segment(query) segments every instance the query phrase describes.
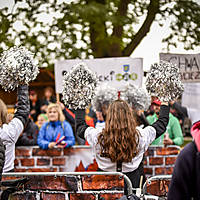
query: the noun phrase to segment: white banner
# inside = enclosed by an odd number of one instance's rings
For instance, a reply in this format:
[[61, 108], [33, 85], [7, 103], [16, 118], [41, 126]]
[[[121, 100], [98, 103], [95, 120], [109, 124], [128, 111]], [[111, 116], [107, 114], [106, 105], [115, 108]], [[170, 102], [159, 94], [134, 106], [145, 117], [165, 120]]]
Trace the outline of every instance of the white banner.
[[199, 113], [200, 107], [200, 58], [200, 54], [170, 54], [160, 53], [160, 60], [164, 60], [175, 64], [179, 67], [181, 74], [182, 81], [184, 84], [184, 91], [182, 95], [182, 106], [185, 106], [187, 109], [189, 117], [193, 123], [198, 120], [200, 120], [200, 111]]
[[97, 73], [100, 82], [109, 82], [110, 85], [117, 88], [119, 90], [122, 85], [123, 84], [127, 82], [127, 81], [131, 83], [141, 87], [142, 86], [143, 72], [143, 59], [141, 58], [119, 57], [121, 58], [108, 58], [90, 59], [86, 59], [82, 60], [78, 59], [74, 59], [61, 61], [56, 62], [54, 69], [55, 75], [55, 79], [56, 93], [61, 93], [62, 91], [63, 74], [67, 71], [68, 71], [75, 65], [81, 62], [83, 62], [92, 70]]
[[200, 82], [200, 54], [174, 54], [164, 53], [160, 53], [160, 60], [168, 61], [168, 62], [176, 64], [179, 67], [181, 75], [182, 82]]

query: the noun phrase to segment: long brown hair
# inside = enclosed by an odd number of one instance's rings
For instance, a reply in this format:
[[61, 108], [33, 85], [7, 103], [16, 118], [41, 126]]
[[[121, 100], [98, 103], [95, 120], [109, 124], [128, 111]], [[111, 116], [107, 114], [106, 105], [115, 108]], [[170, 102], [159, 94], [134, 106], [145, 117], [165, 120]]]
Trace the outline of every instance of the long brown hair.
[[112, 103], [109, 106], [106, 118], [105, 127], [98, 137], [98, 144], [100, 144], [100, 155], [105, 157], [109, 157], [113, 163], [118, 161], [123, 162], [131, 162], [132, 159], [137, 155], [138, 151], [139, 136], [139, 132], [136, 129], [136, 123], [131, 109], [125, 101], [121, 100], [117, 100]]
[[8, 112], [7, 114], [7, 108], [4, 102], [0, 99], [0, 128], [3, 124], [7, 123], [7, 116]]

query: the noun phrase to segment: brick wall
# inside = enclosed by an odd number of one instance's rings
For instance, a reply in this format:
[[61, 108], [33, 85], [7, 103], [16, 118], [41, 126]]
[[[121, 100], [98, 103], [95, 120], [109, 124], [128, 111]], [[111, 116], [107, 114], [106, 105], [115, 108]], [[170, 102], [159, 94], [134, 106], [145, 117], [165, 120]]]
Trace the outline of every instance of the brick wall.
[[[37, 175], [37, 173], [27, 173], [23, 175], [20, 175], [20, 179], [26, 177], [30, 180], [21, 188], [16, 192], [11, 195], [9, 199], [14, 200], [28, 200], [26, 199], [35, 200], [57, 200], [55, 199], [64, 200], [105, 200], [114, 199], [112, 200], [118, 199], [123, 195], [124, 181], [123, 176], [119, 175], [73, 175], [75, 174], [69, 175], [59, 175], [59, 173], [56, 175], [47, 175], [49, 176], [43, 174]], [[19, 179], [19, 177], [14, 177], [7, 175], [8, 176], [3, 175], [3, 182], [7, 179]], [[5, 191], [5, 187], [1, 187], [1, 191]]]
[[[75, 172], [82, 171], [96, 171], [98, 167], [96, 162], [93, 156], [91, 148], [88, 146], [75, 146], [69, 149], [61, 149], [57, 148], [49, 150], [41, 150], [37, 145], [32, 147], [16, 147], [15, 171], [18, 172], [64, 172], [77, 171]], [[145, 154], [144, 161], [144, 171], [147, 176], [161, 175], [172, 174], [173, 169], [175, 161], [177, 156], [180, 151], [180, 147], [176, 146], [161, 147], [157, 146], [150, 146], [148, 150]]]
[[[96, 200], [119, 199], [123, 194], [124, 180], [122, 176], [118, 175], [74, 175], [73, 172], [85, 172], [96, 171], [98, 167], [92, 153], [92, 149], [88, 146], [75, 146], [69, 149], [61, 149], [57, 148], [49, 150], [41, 150], [38, 146], [31, 147], [16, 147], [15, 171], [21, 173], [33, 172], [46, 174], [45, 175], [36, 175], [32, 176], [24, 175], [19, 177], [29, 176], [30, 180], [29, 181], [22, 190], [13, 194], [11, 200], [26, 199], [36, 200], [58, 199], [65, 200], [92, 199]], [[175, 161], [180, 149], [178, 146], [159, 147], [160, 146], [150, 146], [144, 157], [144, 168], [147, 178], [156, 175], [164, 175], [172, 173]], [[163, 179], [148, 181], [146, 190], [148, 195], [166, 196], [168, 189], [170, 179], [165, 180]], [[60, 173], [61, 172], [72, 172], [71, 175], [65, 176], [55, 176], [48, 173], [48, 177], [45, 172]], [[10, 176], [3, 176], [3, 179], [10, 179]]]
[[158, 146], [150, 146], [145, 154], [144, 161], [144, 171], [148, 178], [150, 176], [161, 175], [170, 175], [172, 174], [174, 165], [177, 157], [180, 151], [180, 147], [178, 146], [173, 145], [171, 146], [166, 147]]

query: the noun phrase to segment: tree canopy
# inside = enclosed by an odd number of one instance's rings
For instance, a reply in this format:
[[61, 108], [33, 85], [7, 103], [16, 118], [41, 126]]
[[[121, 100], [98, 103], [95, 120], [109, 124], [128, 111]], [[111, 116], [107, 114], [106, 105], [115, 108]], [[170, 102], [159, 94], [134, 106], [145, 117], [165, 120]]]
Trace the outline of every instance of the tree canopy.
[[194, 0], [73, 0], [69, 1], [59, 0], [15, 0], [15, 4], [10, 12], [7, 7], [0, 10], [0, 51], [4, 50], [14, 45], [21, 45], [25, 46], [32, 51], [40, 62], [40, 66], [47, 67], [52, 67], [56, 59], [93, 58], [130, 56], [143, 39], [149, 32], [153, 22], [157, 22], [161, 26], [170, 19], [170, 33], [167, 38], [162, 38], [169, 50], [171, 45], [176, 46], [177, 41], [184, 43], [184, 49], [193, 49], [199, 45], [200, 37], [200, 5]]

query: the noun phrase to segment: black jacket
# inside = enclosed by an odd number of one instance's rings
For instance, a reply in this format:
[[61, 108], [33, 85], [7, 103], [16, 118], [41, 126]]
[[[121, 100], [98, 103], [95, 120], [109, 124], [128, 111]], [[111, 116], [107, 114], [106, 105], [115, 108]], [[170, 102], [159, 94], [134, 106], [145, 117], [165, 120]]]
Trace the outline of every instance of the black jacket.
[[200, 152], [197, 151], [197, 148], [195, 142], [190, 142], [192, 143], [187, 144], [178, 156], [176, 162], [173, 172], [172, 178], [169, 189], [168, 196], [168, 200], [192, 200], [190, 199], [199, 200], [200, 198]]
[[16, 146], [30, 146], [37, 145], [37, 138], [39, 130], [38, 126], [32, 121], [34, 120], [29, 119], [28, 123], [27, 124], [24, 129], [23, 133], [18, 139], [16, 143]]

